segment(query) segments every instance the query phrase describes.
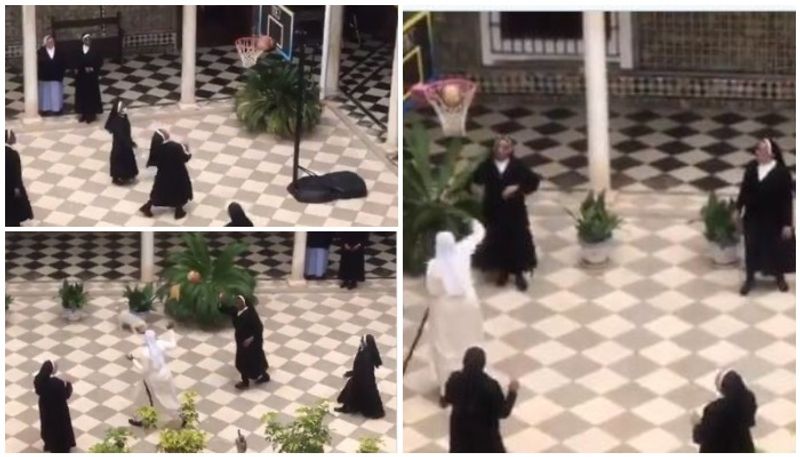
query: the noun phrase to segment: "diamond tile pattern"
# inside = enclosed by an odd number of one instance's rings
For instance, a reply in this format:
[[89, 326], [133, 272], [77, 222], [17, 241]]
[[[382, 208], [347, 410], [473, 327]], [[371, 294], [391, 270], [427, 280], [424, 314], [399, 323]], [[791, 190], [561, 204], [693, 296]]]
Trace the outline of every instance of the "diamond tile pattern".
[[[532, 228], [541, 258], [527, 294], [495, 286], [475, 273], [485, 320], [485, 343], [490, 373], [505, 386], [513, 376], [521, 382], [520, 396], [510, 418], [500, 423], [509, 452], [692, 452], [690, 415], [715, 398], [714, 377], [720, 368], [733, 367], [742, 374], [758, 399], [759, 409], [753, 431], [757, 448], [765, 452], [793, 452], [795, 444], [795, 296], [778, 292], [770, 279], [764, 279], [746, 299], [736, 293], [743, 275], [741, 269], [712, 267], [700, 226], [687, 223], [704, 202], [701, 196], [650, 195], [618, 195], [611, 204], [626, 220], [616, 233], [611, 265], [603, 269], [585, 269], [578, 264], [578, 250], [572, 221], [563, 214], [563, 206], [576, 207], [581, 196], [543, 191], [532, 198]], [[449, 409], [440, 409], [431, 368], [428, 335], [424, 329], [404, 376], [404, 449], [408, 452], [441, 452], [447, 450]], [[404, 278], [404, 341], [406, 358], [429, 301], [420, 278]], [[794, 275], [788, 277], [794, 292]]]

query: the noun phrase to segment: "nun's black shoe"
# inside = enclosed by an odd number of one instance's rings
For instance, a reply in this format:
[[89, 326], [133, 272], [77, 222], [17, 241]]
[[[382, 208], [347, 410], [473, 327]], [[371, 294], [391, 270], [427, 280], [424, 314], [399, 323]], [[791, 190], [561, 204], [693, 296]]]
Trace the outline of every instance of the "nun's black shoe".
[[340, 288], [346, 288], [348, 285], [347, 281], [342, 281], [340, 284]]
[[241, 381], [235, 385], [235, 388], [240, 390], [244, 390], [249, 388], [249, 382], [243, 381]]
[[152, 218], [153, 214], [151, 208], [151, 204], [147, 203], [141, 207], [140, 210], [146, 217]]
[[262, 384], [266, 383], [270, 381], [270, 377], [268, 373], [265, 373], [255, 381], [257, 385], [258, 384]]
[[82, 114], [82, 115], [79, 116], [79, 122], [81, 123], [86, 122], [86, 116]]
[[522, 274], [516, 274], [515, 277], [515, 284], [518, 290], [522, 292], [525, 292], [528, 288], [528, 284], [527, 282]]
[[180, 219], [186, 216], [187, 213], [185, 211], [182, 207], [179, 207], [175, 209], [175, 219]]
[[504, 286], [508, 283], [509, 277], [509, 276], [508, 272], [501, 272], [498, 277], [496, 281], [496, 285], [500, 287]]
[[350, 409], [344, 406], [339, 406], [334, 409], [335, 412], [344, 413], [350, 413], [351, 411]]
[[744, 282], [739, 291], [740, 295], [745, 296], [749, 294], [749, 293], [753, 287], [754, 283], [754, 281], [750, 279], [749, 279]]
[[782, 292], [786, 292], [790, 289], [785, 279], [781, 277], [776, 280], [776, 282], [778, 289]]
[[445, 398], [445, 397], [440, 395], [439, 398], [439, 404], [441, 408], [446, 408], [447, 406], [447, 402]]
[[142, 427], [143, 424], [142, 421], [133, 419], [128, 419], [129, 424], [136, 427]]

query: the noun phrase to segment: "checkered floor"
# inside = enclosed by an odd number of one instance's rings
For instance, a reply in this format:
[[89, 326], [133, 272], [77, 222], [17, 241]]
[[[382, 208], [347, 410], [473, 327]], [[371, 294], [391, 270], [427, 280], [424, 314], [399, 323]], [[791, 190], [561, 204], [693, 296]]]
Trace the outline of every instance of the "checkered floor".
[[[177, 326], [178, 347], [168, 358], [179, 391], [193, 389], [199, 393], [200, 427], [211, 435], [207, 449], [213, 452], [235, 452], [236, 429], [240, 429], [246, 434], [250, 452], [269, 452], [260, 419], [267, 412], [278, 411], [285, 420], [299, 407], [323, 400], [333, 401], [344, 386], [343, 373], [350, 368], [361, 334], [374, 334], [385, 364], [375, 372], [386, 411], [385, 419], [373, 420], [336, 413], [329, 420], [333, 436], [332, 451], [354, 452], [361, 437], [378, 436], [384, 440], [384, 451], [395, 450], [396, 384], [395, 328], [396, 306], [393, 280], [383, 280], [381, 285], [347, 294], [334, 286], [302, 291], [262, 287], [258, 290], [262, 303], [259, 310], [265, 326], [265, 348], [271, 367], [272, 382], [240, 393], [233, 385], [239, 377], [233, 365], [234, 347], [232, 329], [208, 332]], [[65, 323], [55, 299], [57, 283], [31, 289], [22, 284], [9, 284], [9, 291], [15, 298], [11, 310], [6, 312], [5, 411], [6, 452], [41, 452], [37, 400], [31, 386], [32, 378], [43, 359], [58, 359], [60, 372], [73, 381], [75, 392], [69, 402], [78, 451], [85, 452], [100, 439], [109, 426], [125, 426], [132, 408], [127, 394], [137, 379], [124, 355], [140, 344], [140, 337], [116, 328], [115, 317], [123, 285], [114, 281], [91, 285], [87, 318], [77, 323]], [[159, 434], [135, 430], [134, 452], [154, 452]], [[149, 323], [162, 332], [168, 319], [154, 314]]]
[[[9, 232], [6, 236], [6, 282], [57, 281], [67, 278], [76, 278], [84, 281], [103, 280], [136, 281], [140, 275], [140, 235], [136, 233], [112, 232], [79, 232], [65, 233], [43, 232]], [[205, 234], [212, 251], [216, 251], [236, 240], [249, 245], [249, 251], [238, 260], [238, 265], [248, 268], [259, 277], [265, 279], [286, 279], [290, 275], [293, 244], [291, 233], [236, 233], [210, 232]], [[365, 257], [365, 272], [368, 279], [396, 278], [396, 232], [375, 232], [371, 234]], [[165, 266], [165, 259], [169, 253], [183, 248], [182, 234], [174, 232], [156, 232], [155, 237], [155, 252], [156, 274]], [[334, 279], [339, 266], [338, 249], [331, 249], [327, 276]]]
[[[76, 124], [71, 118], [47, 118], [35, 124], [26, 125], [16, 121], [6, 126], [16, 130], [26, 186], [36, 219], [28, 224], [47, 226], [118, 226], [127, 227], [179, 225], [197, 227], [222, 226], [228, 222], [226, 207], [232, 201], [239, 202], [257, 226], [282, 226], [337, 227], [348, 226], [391, 227], [397, 225], [397, 170], [374, 145], [362, 142], [346, 124], [327, 108], [323, 110], [321, 124], [301, 142], [301, 165], [318, 173], [345, 170], [355, 171], [365, 180], [369, 193], [365, 199], [343, 200], [328, 204], [301, 204], [288, 195], [285, 187], [290, 183], [293, 157], [293, 142], [265, 134], [253, 135], [242, 129], [229, 100], [208, 102], [190, 110], [183, 110], [177, 105], [138, 108], [129, 111], [140, 169], [139, 181], [132, 186], [120, 187], [112, 185], [108, 173], [108, 155], [111, 148], [111, 136], [103, 130], [101, 122], [88, 126]], [[137, 210], [149, 197], [155, 171], [144, 167], [152, 133], [156, 127], [166, 128], [176, 140], [189, 142], [193, 156], [188, 165], [194, 188], [194, 201], [187, 206], [188, 217], [176, 222], [172, 211], [159, 210], [154, 218], [145, 218]]]
[[[510, 452], [694, 452], [697, 447], [691, 443], [690, 414], [714, 399], [714, 377], [719, 368], [732, 367], [740, 372], [757, 397], [759, 406], [754, 434], [757, 448], [765, 452], [793, 452], [795, 448], [795, 277], [789, 277], [792, 294], [777, 293], [770, 279], [744, 299], [737, 292], [744, 273], [735, 268], [714, 268], [706, 257], [705, 240], [697, 223], [689, 223], [702, 203], [701, 197], [670, 196], [644, 197], [618, 194], [613, 204], [626, 219], [618, 233], [610, 267], [591, 271], [578, 266], [578, 249], [571, 221], [563, 215], [562, 205], [573, 207], [579, 203], [575, 196], [549, 192], [534, 196], [532, 226], [541, 262], [525, 295], [512, 288], [498, 289], [475, 273], [485, 318], [485, 337], [490, 371], [505, 388], [511, 376], [520, 379], [520, 396], [510, 418], [501, 422], [502, 432]], [[448, 411], [440, 408], [430, 364], [428, 335], [424, 331], [404, 376], [404, 447], [406, 452], [440, 452], [448, 450]], [[428, 302], [419, 278], [404, 278], [404, 354], [408, 353]]]
[[[679, 109], [616, 104], [611, 107], [610, 122], [612, 185], [615, 189], [629, 191], [690, 192], [715, 190], [725, 193], [734, 191], [741, 179], [742, 167], [752, 156], [747, 152], [762, 137], [772, 137], [784, 148], [787, 163], [794, 167], [796, 149], [794, 111], [763, 112], [717, 109]], [[587, 188], [588, 179], [585, 106], [550, 106], [539, 103], [521, 104], [503, 97], [493, 101], [477, 102], [469, 109], [464, 154], [470, 156], [485, 154], [496, 135], [507, 134], [517, 141], [517, 155], [528, 165], [545, 178], [544, 187], [568, 190]], [[405, 125], [419, 120], [428, 128], [437, 144], [435, 151], [442, 152], [447, 140], [443, 138], [439, 122], [431, 108], [404, 114]]]
[[[389, 94], [392, 62], [391, 45], [367, 37], [359, 44], [343, 41], [340, 69], [342, 87], [349, 95], [344, 111], [367, 132], [376, 137], [384, 130], [388, 116]], [[132, 107], [178, 103], [180, 96], [180, 55], [166, 54], [144, 54], [126, 57], [122, 64], [106, 61], [100, 75], [103, 103], [108, 106], [119, 96]], [[202, 100], [229, 98], [235, 94], [244, 72], [238, 54], [233, 46], [198, 48], [196, 97]], [[5, 111], [7, 119], [17, 118], [24, 109], [23, 82], [21, 68], [7, 68], [6, 74]], [[321, 47], [307, 47], [306, 71], [318, 82], [321, 66]], [[73, 109], [74, 92], [73, 77], [66, 77], [64, 81], [66, 103], [65, 112], [71, 113]], [[363, 113], [366, 109], [382, 123], [377, 125]], [[358, 100], [365, 109], [358, 108], [350, 99]]]

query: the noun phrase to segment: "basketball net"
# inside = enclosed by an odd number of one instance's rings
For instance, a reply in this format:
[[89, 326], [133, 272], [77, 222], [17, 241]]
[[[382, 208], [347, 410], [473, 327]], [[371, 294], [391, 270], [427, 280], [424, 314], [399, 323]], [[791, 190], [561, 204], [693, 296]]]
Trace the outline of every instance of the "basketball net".
[[[474, 98], [477, 86], [474, 82], [463, 79], [447, 79], [433, 82], [425, 85], [423, 89], [425, 98], [433, 108], [439, 118], [442, 129], [445, 136], [466, 136], [466, 119], [468, 110]], [[458, 92], [453, 92], [454, 87]], [[457, 95], [456, 100], [452, 98]]]
[[251, 36], [249, 37], [243, 37], [239, 38], [235, 41], [235, 45], [243, 66], [246, 68], [250, 68], [256, 64], [258, 59], [265, 50], [258, 47], [260, 36]]

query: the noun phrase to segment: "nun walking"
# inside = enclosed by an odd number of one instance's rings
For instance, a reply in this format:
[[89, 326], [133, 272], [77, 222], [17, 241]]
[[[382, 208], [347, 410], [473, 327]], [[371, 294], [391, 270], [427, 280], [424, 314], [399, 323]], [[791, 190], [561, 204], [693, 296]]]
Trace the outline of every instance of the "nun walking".
[[166, 130], [159, 128], [154, 133], [151, 139], [150, 149], [149, 152], [148, 159], [146, 163], [146, 167], [152, 167], [156, 166], [155, 158], [157, 150], [164, 144], [164, 142], [169, 140], [169, 134]]
[[704, 408], [702, 418], [696, 420], [693, 429], [693, 441], [699, 445], [700, 453], [755, 453], [755, 447], [751, 434], [750, 429], [755, 426], [755, 418], [757, 407], [755, 396], [747, 387], [739, 374], [731, 369], [719, 373], [715, 382], [717, 390], [721, 397], [711, 402]]
[[79, 122], [91, 123], [96, 121], [97, 115], [103, 112], [100, 87], [99, 82], [99, 76], [102, 65], [102, 58], [98, 52], [92, 47], [91, 39], [91, 35], [87, 33], [82, 36], [82, 45], [72, 65], [75, 71], [75, 109], [79, 116]]
[[[146, 330], [144, 337], [144, 345], [138, 348], [127, 356], [133, 363], [135, 369], [141, 375], [142, 381], [138, 383], [133, 405], [134, 411], [144, 406], [153, 406], [157, 411], [160, 418], [164, 418], [168, 421], [177, 421], [180, 416], [179, 412], [180, 406], [175, 385], [166, 358], [166, 353], [177, 347], [175, 334], [173, 330], [174, 324], [170, 323], [167, 327], [165, 338], [159, 339], [153, 330]], [[135, 416], [128, 421], [132, 426], [143, 426], [140, 418]]]
[[65, 57], [62, 52], [57, 50], [54, 38], [50, 35], [45, 35], [41, 46], [37, 52], [37, 68], [39, 112], [44, 116], [60, 115], [63, 111], [63, 104], [64, 92], [63, 81], [67, 66]]
[[183, 207], [193, 198], [193, 190], [186, 163], [190, 160], [191, 156], [187, 145], [178, 143], [168, 138], [152, 152], [148, 162], [158, 167], [149, 200], [139, 209], [146, 217], [153, 217], [152, 206], [172, 207], [175, 211], [175, 219], [181, 219], [187, 215]]
[[44, 451], [54, 453], [68, 453], [76, 444], [67, 400], [71, 397], [73, 391], [72, 384], [56, 377], [57, 369], [56, 364], [49, 360], [44, 362], [34, 380], [34, 386], [35, 392], [39, 398], [38, 402], [41, 431], [41, 437], [44, 443]]
[[112, 134], [112, 149], [110, 155], [110, 174], [112, 178], [112, 182], [117, 185], [124, 185], [133, 182], [138, 174], [138, 168], [134, 151], [137, 146], [131, 136], [131, 126], [124, 103], [118, 98], [114, 104], [105, 125], [105, 129]]
[[383, 418], [385, 413], [377, 386], [375, 375], [375, 370], [382, 365], [381, 357], [373, 336], [369, 334], [362, 337], [359, 346], [353, 365], [352, 370], [348, 371], [344, 375], [348, 380], [344, 388], [338, 397], [337, 402], [343, 404], [335, 411], [345, 413], [358, 413], [368, 418]]
[[5, 182], [5, 225], [11, 227], [16, 227], [20, 226], [22, 222], [33, 218], [33, 212], [23, 181], [20, 155], [13, 147], [16, 143], [16, 138], [13, 130], [5, 130], [6, 157]]
[[220, 293], [220, 300], [219, 311], [231, 317], [234, 328], [234, 337], [236, 345], [235, 366], [241, 377], [241, 381], [234, 386], [238, 389], [243, 390], [249, 388], [251, 379], [255, 379], [257, 384], [267, 383], [271, 378], [267, 372], [269, 365], [263, 347], [263, 325], [254, 305], [254, 301], [246, 299], [242, 294], [235, 297], [233, 307], [225, 306], [222, 302], [225, 296]]

